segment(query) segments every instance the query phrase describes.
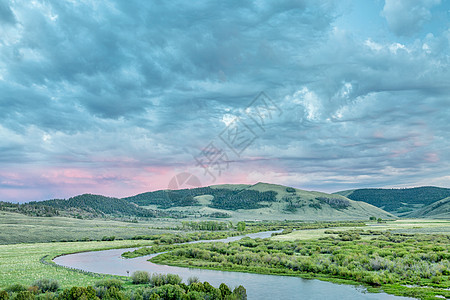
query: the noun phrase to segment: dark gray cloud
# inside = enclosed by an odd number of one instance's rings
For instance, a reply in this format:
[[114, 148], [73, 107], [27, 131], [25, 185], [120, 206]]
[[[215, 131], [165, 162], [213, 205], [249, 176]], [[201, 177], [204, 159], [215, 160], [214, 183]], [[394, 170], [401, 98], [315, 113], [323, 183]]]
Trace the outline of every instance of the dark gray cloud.
[[[442, 12], [448, 4], [430, 0], [412, 4], [388, 1], [376, 11], [361, 10], [357, 21], [351, 4], [339, 4], [333, 1], [286, 1], [276, 3], [229, 1], [225, 3], [172, 1], [168, 2], [112, 1], [0, 2], [0, 162], [0, 197], [9, 200], [69, 196], [75, 193], [94, 192], [120, 196], [157, 188], [165, 188], [171, 177], [182, 170], [196, 173], [205, 185], [212, 183], [193, 158], [212, 141], [227, 152], [231, 164], [215, 182], [244, 182], [267, 181], [330, 191], [350, 187], [431, 184], [450, 186], [448, 174], [449, 166], [449, 48], [450, 32]], [[237, 115], [256, 133], [256, 140], [238, 157], [218, 136]], [[246, 114], [246, 108], [260, 91], [265, 91], [282, 111], [260, 128]], [[373, 20], [370, 28], [361, 26], [360, 18]]]

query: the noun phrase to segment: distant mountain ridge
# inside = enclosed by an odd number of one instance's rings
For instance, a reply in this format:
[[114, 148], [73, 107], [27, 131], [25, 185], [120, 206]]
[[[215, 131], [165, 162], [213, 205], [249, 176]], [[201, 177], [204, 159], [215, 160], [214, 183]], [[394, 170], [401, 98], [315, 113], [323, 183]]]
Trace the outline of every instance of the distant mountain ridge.
[[168, 209], [188, 212], [200, 215], [208, 215], [217, 213], [226, 214], [242, 219], [292, 219], [315, 220], [325, 220], [340, 219], [344, 220], [355, 219], [367, 219], [372, 216], [384, 218], [396, 218], [393, 215], [366, 203], [353, 201], [345, 197], [318, 192], [311, 192], [284, 186], [259, 182], [253, 185], [236, 184], [216, 185], [191, 189], [158, 191], [143, 193], [123, 199], [145, 207], [155, 209]]
[[356, 201], [363, 201], [373, 205], [391, 213], [401, 216], [415, 216], [420, 217], [416, 212], [425, 207], [445, 198], [450, 197], [450, 189], [430, 186], [396, 189], [368, 188], [343, 191], [335, 193]]
[[253, 185], [237, 184], [216, 185], [198, 188], [175, 190], [163, 190], [144, 193], [121, 199], [99, 195], [85, 194], [66, 199], [57, 199], [21, 204], [15, 204], [0, 202], [0, 210], [17, 212], [33, 216], [67, 216], [79, 218], [96, 218], [100, 217], [129, 219], [161, 217], [216, 218], [231, 218], [235, 220], [306, 220], [310, 221], [319, 220], [366, 220], [372, 217], [387, 219], [397, 218], [395, 216], [379, 208], [364, 202], [354, 201], [341, 195], [302, 190], [275, 184], [258, 183]]

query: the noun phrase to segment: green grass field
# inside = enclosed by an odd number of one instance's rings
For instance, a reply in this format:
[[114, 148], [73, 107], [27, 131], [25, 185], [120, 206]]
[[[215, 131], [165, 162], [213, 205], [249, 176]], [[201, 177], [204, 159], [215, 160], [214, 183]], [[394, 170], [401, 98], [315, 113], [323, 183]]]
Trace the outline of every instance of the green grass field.
[[129, 239], [134, 236], [156, 234], [167, 232], [164, 228], [169, 228], [181, 223], [177, 220], [172, 219], [157, 219], [150, 221], [135, 223], [131, 223], [99, 219], [89, 220], [82, 220], [64, 217], [33, 217], [15, 213], [0, 211], [0, 244], [33, 243], [60, 241], [74, 241], [86, 239], [96, 240], [100, 239], [104, 236], [115, 236], [116, 238]]
[[[47, 218], [26, 216], [12, 213], [0, 212], [0, 221], [2, 230], [0, 237], [2, 243], [11, 243], [7, 245], [0, 245], [0, 289], [18, 283], [29, 285], [41, 278], [57, 279], [63, 288], [74, 286], [83, 286], [92, 285], [101, 278], [96, 277], [66, 269], [41, 263], [41, 258], [45, 256], [53, 257], [58, 255], [83, 251], [144, 246], [151, 245], [153, 241], [138, 240], [134, 241], [128, 240], [77, 242], [43, 242], [51, 240], [94, 238], [105, 236], [129, 237], [137, 235], [149, 235], [168, 232], [178, 232], [169, 229], [179, 224], [181, 220], [172, 220], [158, 219], [152, 222], [142, 223], [131, 223], [102, 220], [82, 220], [58, 217]], [[332, 227], [323, 229], [310, 229], [298, 230], [291, 233], [272, 237], [272, 242], [292, 242], [297, 240], [308, 243], [323, 243], [320, 239], [325, 237], [334, 239], [338, 238], [338, 231], [375, 231], [412, 234], [419, 233], [442, 234], [446, 235], [450, 234], [450, 221], [440, 220], [410, 219], [402, 219], [383, 223], [367, 222], [367, 226]], [[376, 234], [361, 234], [361, 242], [369, 241], [373, 238], [378, 238]], [[395, 291], [387, 291], [392, 286], [386, 285], [386, 292], [397, 293], [399, 286], [395, 284]], [[18, 243], [24, 240], [34, 241], [34, 243]], [[237, 267], [228, 268], [224, 265], [223, 269], [233, 269]], [[444, 281], [440, 286], [448, 286]], [[333, 281], [342, 279], [333, 277]], [[201, 263], [198, 267], [206, 267]], [[428, 255], [434, 252], [430, 249]], [[220, 269], [222, 265], [213, 268]], [[425, 282], [430, 285], [430, 279]], [[446, 281], [448, 277], [441, 277]], [[249, 271], [244, 269], [236, 271]], [[300, 257], [306, 257], [303, 253]], [[329, 275], [323, 274], [317, 277], [323, 276]], [[178, 265], [184, 264], [174, 263]]]
[[16, 283], [30, 285], [36, 280], [42, 278], [57, 279], [62, 287], [81, 286], [91, 285], [100, 279], [94, 277], [60, 267], [55, 267], [41, 263], [40, 259], [47, 254], [51, 257], [63, 254], [72, 253], [89, 250], [97, 250], [115, 248], [119, 248], [134, 247], [151, 244], [151, 241], [128, 241], [76, 242], [54, 243], [14, 244], [16, 245], [0, 245], [0, 289]]
[[[358, 230], [363, 230], [390, 231], [393, 233], [408, 233], [412, 234], [417, 233], [428, 234], [450, 234], [450, 221], [444, 220], [411, 219], [400, 219], [402, 220], [388, 221], [385, 223], [367, 222], [367, 226], [363, 227], [341, 227], [322, 229], [301, 230], [293, 232], [289, 234], [276, 236], [271, 239], [283, 241], [304, 240], [316, 239], [327, 236], [326, 231]], [[371, 236], [367, 236], [364, 238], [368, 238]]]

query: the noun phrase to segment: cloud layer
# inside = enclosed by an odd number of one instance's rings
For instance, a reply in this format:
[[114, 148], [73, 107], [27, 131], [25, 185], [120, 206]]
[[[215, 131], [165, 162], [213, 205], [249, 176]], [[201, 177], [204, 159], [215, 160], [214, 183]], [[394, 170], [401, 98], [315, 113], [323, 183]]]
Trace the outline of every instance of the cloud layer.
[[[429, 0], [420, 2], [388, 1], [377, 6], [378, 11], [363, 10], [351, 3], [338, 4], [333, 1], [280, 1], [276, 3], [229, 1], [223, 3], [174, 1], [143, 3], [139, 1], [53, 1], [0, 1], [0, 200], [21, 201], [70, 196], [87, 192], [121, 196], [167, 187], [172, 177], [181, 172], [194, 173], [203, 184], [271, 182], [327, 191], [366, 186], [396, 186], [437, 185], [450, 187], [449, 170], [450, 95], [449, 50], [450, 38], [448, 4]], [[241, 152], [230, 148], [232, 128], [253, 137], [248, 145], [241, 139]], [[271, 98], [262, 101], [250, 104], [262, 90]], [[361, 19], [374, 20], [362, 24]]]

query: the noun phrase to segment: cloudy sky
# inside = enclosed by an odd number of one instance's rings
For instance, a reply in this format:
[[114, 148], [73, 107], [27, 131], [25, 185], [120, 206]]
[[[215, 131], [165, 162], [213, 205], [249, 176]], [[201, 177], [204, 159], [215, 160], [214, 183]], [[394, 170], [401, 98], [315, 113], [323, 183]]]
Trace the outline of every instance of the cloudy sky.
[[[406, 187], [424, 185], [450, 186], [450, 0], [285, 1], [122, 1], [73, 0], [59, 1], [0, 0], [0, 200], [21, 201], [68, 197], [83, 193], [96, 193], [120, 197], [174, 186], [173, 176], [180, 180], [175, 185], [268, 182], [330, 192], [357, 187]], [[197, 181], [187, 180], [179, 173], [191, 174]]]

